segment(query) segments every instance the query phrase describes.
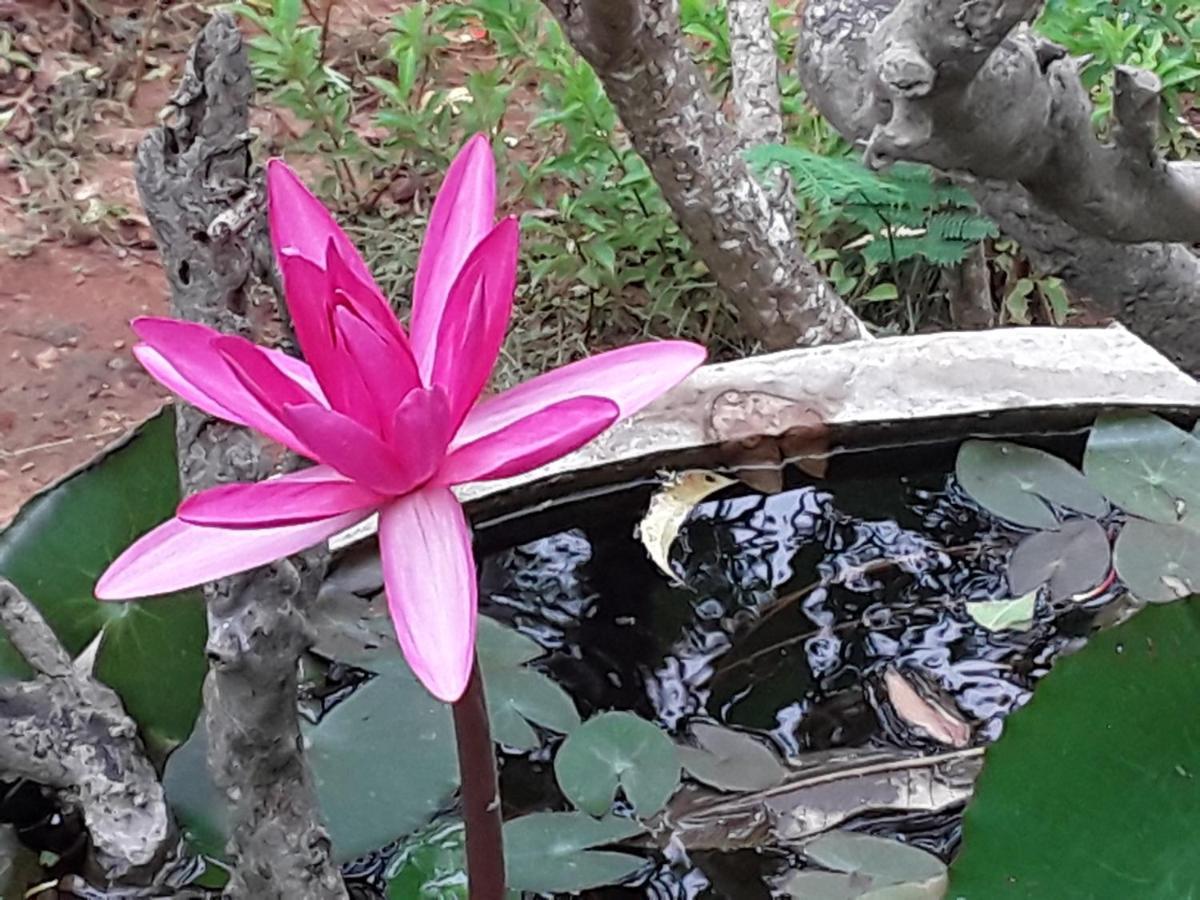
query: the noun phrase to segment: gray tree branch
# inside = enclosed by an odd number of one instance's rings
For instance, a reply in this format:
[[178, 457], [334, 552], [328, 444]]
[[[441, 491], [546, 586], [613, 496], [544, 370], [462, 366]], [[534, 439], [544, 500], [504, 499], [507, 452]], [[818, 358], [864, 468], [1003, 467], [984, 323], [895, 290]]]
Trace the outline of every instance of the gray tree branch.
[[846, 138], [864, 143], [873, 162], [903, 159], [934, 164], [970, 189], [985, 212], [1019, 243], [1042, 273], [1061, 276], [1075, 294], [1091, 299], [1191, 372], [1200, 372], [1200, 345], [1190, 337], [1200, 325], [1200, 260], [1181, 241], [1200, 241], [1200, 188], [1194, 163], [1166, 163], [1152, 151], [1158, 100], [1151, 83], [1131, 72], [1117, 73], [1121, 88], [1111, 144], [1102, 144], [1091, 130], [1091, 107], [1072, 61], [1060, 49], [1034, 35], [1024, 23], [1037, 12], [1033, 0], [810, 0], [806, 3], [797, 55], [799, 74], [813, 103]]
[[0, 626], [35, 673], [34, 679], [0, 683], [0, 771], [9, 777], [24, 777], [55, 789], [65, 803], [80, 808], [91, 839], [91, 873], [107, 886], [144, 887], [169, 883], [178, 866], [186, 864], [181, 838], [166, 805], [164, 791], [140, 741], [136, 724], [128, 717], [118, 696], [110, 688], [75, 670], [70, 657], [34, 606], [8, 581], [0, 577]]
[[[304, 601], [314, 596], [328, 557], [320, 552], [219, 581], [206, 587], [211, 668], [204, 687], [210, 769], [231, 806], [233, 872], [225, 895], [248, 900], [342, 900], [347, 893], [330, 855], [330, 840], [322, 825], [311, 776], [302, 754], [297, 715], [298, 657], [311, 641], [303, 610]], [[234, 19], [221, 12], [213, 16], [192, 48], [182, 81], [163, 113], [164, 125], [148, 135], [138, 149], [136, 175], [139, 192], [156, 236], [170, 285], [173, 314], [229, 332], [250, 332], [248, 290], [268, 259], [260, 173], [252, 170], [248, 118], [254, 83]], [[284, 464], [252, 432], [214, 420], [190, 407], [180, 406], [177, 438], [181, 478], [186, 493], [234, 480], [260, 480]]]
[[[771, 0], [727, 0], [726, 11], [730, 40], [732, 91], [736, 117], [736, 125], [744, 147], [783, 143], [783, 124], [779, 78], [779, 61], [771, 18]], [[794, 223], [796, 214], [795, 204], [788, 179], [781, 173], [772, 173], [768, 191], [771, 202]]]
[[771, 21], [769, 0], [729, 0], [726, 11], [730, 40], [732, 91], [736, 112], [736, 124], [745, 145], [777, 143], [783, 140], [783, 128], [777, 54]]
[[680, 31], [677, 0], [543, 0], [562, 26], [569, 40], [598, 73], [637, 151], [646, 161], [685, 232], [737, 311], [745, 328], [771, 348], [849, 340], [866, 336], [865, 328], [800, 249], [787, 214], [771, 203], [769, 193], [751, 175], [740, 153], [741, 136], [727, 121], [707, 89], [704, 75], [689, 56]]

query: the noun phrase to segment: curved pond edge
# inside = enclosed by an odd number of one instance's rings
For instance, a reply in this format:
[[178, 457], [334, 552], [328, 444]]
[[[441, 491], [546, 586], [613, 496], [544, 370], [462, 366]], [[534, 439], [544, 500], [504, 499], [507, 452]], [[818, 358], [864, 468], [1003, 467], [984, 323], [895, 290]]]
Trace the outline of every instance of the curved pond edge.
[[[1019, 417], [1037, 409], [1041, 420], [1062, 428], [1085, 427], [1101, 408], [1135, 407], [1171, 413], [1200, 410], [1200, 383], [1121, 325], [1094, 328], [1033, 327], [904, 336], [785, 351], [703, 366], [667, 395], [581, 449], [536, 470], [509, 479], [460, 486], [455, 491], [472, 513], [490, 513], [612, 478], [646, 475], [670, 459], [673, 465], [686, 465], [690, 455], [703, 455], [711, 465], [713, 448], [735, 445], [744, 448], [769, 439], [819, 431], [832, 447], [846, 431], [874, 435], [881, 444], [898, 425], [907, 440], [945, 431], [959, 420], [976, 420], [971, 430], [1002, 434]], [[331, 539], [330, 548], [336, 551], [374, 535], [378, 521], [373, 517]]]

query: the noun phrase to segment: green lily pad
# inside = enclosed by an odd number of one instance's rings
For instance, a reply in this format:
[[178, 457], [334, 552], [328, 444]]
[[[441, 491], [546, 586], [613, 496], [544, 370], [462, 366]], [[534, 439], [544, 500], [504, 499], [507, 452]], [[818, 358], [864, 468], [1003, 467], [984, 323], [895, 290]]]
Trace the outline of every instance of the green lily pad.
[[1036, 533], [1025, 537], [1010, 555], [1007, 571], [1009, 586], [1014, 594], [1024, 595], [1046, 584], [1052, 599], [1065, 599], [1092, 589], [1101, 584], [1110, 571], [1111, 551], [1106, 532], [1100, 524], [1090, 519], [1076, 519], [1064, 523], [1055, 530]]
[[939, 900], [942, 896], [947, 882], [946, 867], [941, 860], [922, 850], [897, 841], [854, 832], [832, 831], [819, 836], [804, 845], [803, 851], [808, 861], [834, 871], [802, 870], [785, 877], [776, 887], [781, 896], [807, 900]]
[[985, 765], [965, 817], [962, 851], [951, 867], [949, 897], [957, 900], [1137, 898], [1141, 900], [1171, 900], [1200, 894], [1200, 854], [1195, 854], [1195, 823], [1200, 820], [1200, 721], [1195, 712], [1200, 690], [1200, 600], [1194, 599], [1144, 609], [1118, 627], [1095, 634], [1080, 652], [1061, 659], [1038, 685], [1031, 701], [1006, 719], [1003, 736], [987, 752]]
[[500, 743], [518, 750], [533, 750], [543, 743], [531, 723], [561, 734], [569, 733], [580, 724], [580, 717], [572, 699], [558, 684], [542, 672], [527, 668], [523, 665], [545, 652], [536, 642], [482, 615], [479, 620], [477, 643], [493, 739]]
[[1099, 417], [1091, 430], [1082, 466], [1089, 481], [1116, 505], [1127, 512], [1150, 520], [1167, 523], [1183, 522], [1195, 527], [1200, 521], [1200, 440], [1163, 419], [1147, 413], [1120, 412]]
[[956, 461], [956, 477], [963, 488], [979, 504], [999, 517], [1024, 526], [1046, 529], [1056, 528], [1058, 520], [1048, 502], [1091, 516], [1101, 516], [1108, 510], [1103, 497], [1078, 470], [1060, 458], [1040, 450], [1002, 441], [968, 440], [960, 447]]
[[327, 713], [318, 724], [301, 723], [321, 809], [332, 838], [336, 858], [343, 862], [378, 848], [427, 824], [451, 799], [458, 786], [457, 755], [450, 708], [432, 698], [411, 673], [393, 671], [370, 680]]
[[982, 627], [993, 632], [1005, 630], [1027, 630], [1034, 618], [1037, 593], [1036, 589], [1019, 597], [999, 600], [970, 602], [965, 603], [967, 614]]
[[680, 764], [675, 745], [657, 725], [628, 712], [612, 711], [592, 718], [571, 733], [557, 753], [554, 764], [558, 783], [565, 796], [578, 808], [594, 816], [601, 816], [609, 811], [619, 787], [640, 817], [650, 816], [662, 808], [678, 786], [680, 778]]
[[388, 900], [467, 900], [467, 878], [465, 868], [465, 836], [462, 824], [456, 821], [438, 823], [411, 836], [401, 847], [386, 871]]
[[721, 790], [730, 791], [753, 791], [764, 790], [782, 782], [788, 771], [773, 751], [760, 740], [746, 733], [709, 723], [697, 722], [692, 725], [690, 731], [698, 746], [679, 746], [678, 751], [683, 768], [696, 780]]
[[[343, 862], [377, 849], [428, 824], [451, 800], [458, 786], [457, 756], [450, 709], [432, 698], [409, 672], [393, 671], [368, 681], [315, 724], [301, 721], [306, 753], [337, 860]], [[228, 834], [227, 808], [206, 767], [207, 740], [201, 723], [191, 738], [168, 759], [164, 779], [168, 800], [195, 850], [213, 856], [221, 857]]]
[[513, 890], [543, 893], [579, 891], [619, 883], [647, 864], [644, 858], [623, 853], [592, 849], [641, 834], [645, 830], [637, 821], [615, 817], [596, 819], [583, 813], [545, 812], [532, 814], [504, 823], [504, 843], [508, 885]]
[[1179, 599], [1200, 591], [1200, 533], [1186, 527], [1135, 520], [1127, 522], [1115, 543], [1114, 560], [1117, 573], [1131, 594], [1145, 602], [1165, 602]]
[[193, 852], [219, 859], [225, 858], [225, 847], [229, 833], [228, 807], [212, 780], [207, 765], [207, 737], [204, 719], [200, 718], [187, 741], [175, 750], [167, 760], [163, 775], [163, 785], [167, 800]]
[[[108, 565], [134, 540], [172, 516], [181, 497], [176, 462], [173, 409], [165, 409], [88, 466], [33, 498], [0, 536], [0, 572], [22, 590], [38, 608], [69, 652], [77, 654], [103, 632], [94, 668], [96, 676], [115, 689], [155, 750], [164, 751], [187, 739], [201, 706], [201, 687], [207, 665], [204, 653], [207, 629], [202, 597], [195, 591], [127, 603], [99, 602], [93, 595], [95, 582]], [[31, 673], [7, 641], [0, 635], [0, 677], [26, 677]]]

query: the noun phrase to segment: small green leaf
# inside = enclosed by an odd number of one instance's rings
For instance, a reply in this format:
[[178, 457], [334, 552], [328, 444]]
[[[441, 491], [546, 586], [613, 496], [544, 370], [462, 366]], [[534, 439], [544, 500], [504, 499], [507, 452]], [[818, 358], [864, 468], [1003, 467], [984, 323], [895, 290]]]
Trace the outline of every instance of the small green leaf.
[[1200, 600], [1194, 599], [1143, 609], [1122, 625], [1095, 633], [1081, 651], [1058, 659], [1029, 702], [1006, 719], [1002, 736], [989, 750], [964, 820], [962, 849], [951, 866], [949, 898], [967, 900], [1015, 898], [1175, 900], [1200, 894], [1200, 855], [1193, 852], [1195, 823], [1200, 817], [1200, 719], [1194, 713], [1200, 685]]
[[967, 440], [960, 448], [956, 462], [956, 475], [961, 485], [974, 500], [997, 516], [1027, 527], [1054, 529], [1059, 521], [1046, 501], [1095, 517], [1108, 511], [1104, 499], [1080, 472], [1063, 460], [1043, 451], [1003, 441]]
[[1026, 630], [1033, 621], [1037, 593], [1036, 589], [1022, 596], [1010, 599], [970, 602], [965, 603], [967, 614], [982, 627], [993, 632], [1009, 629], [1014, 630]]
[[679, 784], [680, 765], [675, 746], [667, 735], [653, 723], [627, 712], [614, 711], [602, 714], [588, 721], [572, 732], [559, 750], [554, 763], [557, 780], [565, 796], [580, 809], [596, 817], [608, 813], [619, 786], [639, 816], [650, 816], [663, 807]]
[[1026, 325], [1030, 324], [1028, 309], [1030, 296], [1035, 286], [1033, 281], [1027, 278], [1023, 278], [1018, 280], [1008, 292], [1004, 299], [1004, 305], [1011, 319], [1017, 324]]
[[892, 283], [886, 282], [877, 285], [864, 294], [861, 299], [865, 301], [875, 302], [880, 301], [889, 301], [898, 299], [899, 295], [898, 288]]
[[515, 890], [542, 893], [579, 891], [619, 883], [646, 865], [646, 859], [628, 854], [591, 849], [632, 837], [645, 830], [635, 820], [613, 817], [595, 819], [583, 813], [544, 812], [531, 814], [505, 823], [504, 830], [505, 857], [509, 887]]
[[1117, 573], [1131, 594], [1144, 602], [1166, 602], [1200, 592], [1200, 533], [1180, 526], [1149, 522], [1134, 519], [1126, 523], [1117, 539], [1114, 550], [1114, 561]]
[[388, 900], [467, 900], [467, 881], [465, 869], [465, 836], [461, 822], [441, 822], [433, 825], [409, 837], [401, 846], [386, 872]]
[[1118, 412], [1098, 417], [1089, 436], [1083, 462], [1083, 469], [1089, 481], [1111, 501], [1128, 513], [1159, 522], [1192, 524], [1200, 521], [1200, 441], [1187, 432], [1152, 414], [1136, 412]]

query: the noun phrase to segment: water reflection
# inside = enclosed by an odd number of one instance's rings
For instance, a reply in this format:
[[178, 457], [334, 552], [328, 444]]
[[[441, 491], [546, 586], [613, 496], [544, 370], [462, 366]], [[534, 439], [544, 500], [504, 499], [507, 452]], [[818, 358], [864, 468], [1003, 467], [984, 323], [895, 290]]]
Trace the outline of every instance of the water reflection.
[[[584, 715], [613, 708], [634, 710], [675, 733], [689, 717], [701, 715], [761, 732], [787, 757], [835, 747], [886, 747], [928, 750], [932, 739], [899, 721], [879, 685], [888, 667], [907, 673], [971, 724], [975, 746], [998, 738], [1005, 716], [1023, 704], [1058, 652], [1089, 633], [1094, 611], [1117, 595], [1115, 586], [1083, 606], [1038, 600], [1035, 623], [1028, 631], [988, 632], [966, 615], [965, 602], [1006, 598], [1005, 563], [1019, 535], [992, 519], [958, 489], [951, 475], [953, 445], [936, 455], [900, 466], [878, 452], [867, 467], [834, 467], [819, 485], [797, 474], [787, 490], [769, 497], [736, 486], [699, 505], [680, 533], [671, 553], [678, 585], [656, 569], [635, 537], [635, 526], [647, 506], [645, 489], [541, 513], [509, 532], [539, 535], [484, 557], [480, 582], [487, 612], [518, 627], [553, 653], [541, 665], [568, 687]], [[719, 885], [735, 853], [704, 861], [669, 855], [630, 887], [602, 895], [676, 898], [727, 896]], [[958, 838], [955, 814], [864, 816], [854, 826], [884, 834], [899, 834], [945, 856]], [[506, 765], [506, 781], [549, 776], [545, 750], [521, 765]], [[755, 854], [750, 869], [761, 874], [775, 864], [769, 854]], [[741, 883], [764, 884], [742, 870]], [[485, 541], [504, 543], [493, 533]]]

